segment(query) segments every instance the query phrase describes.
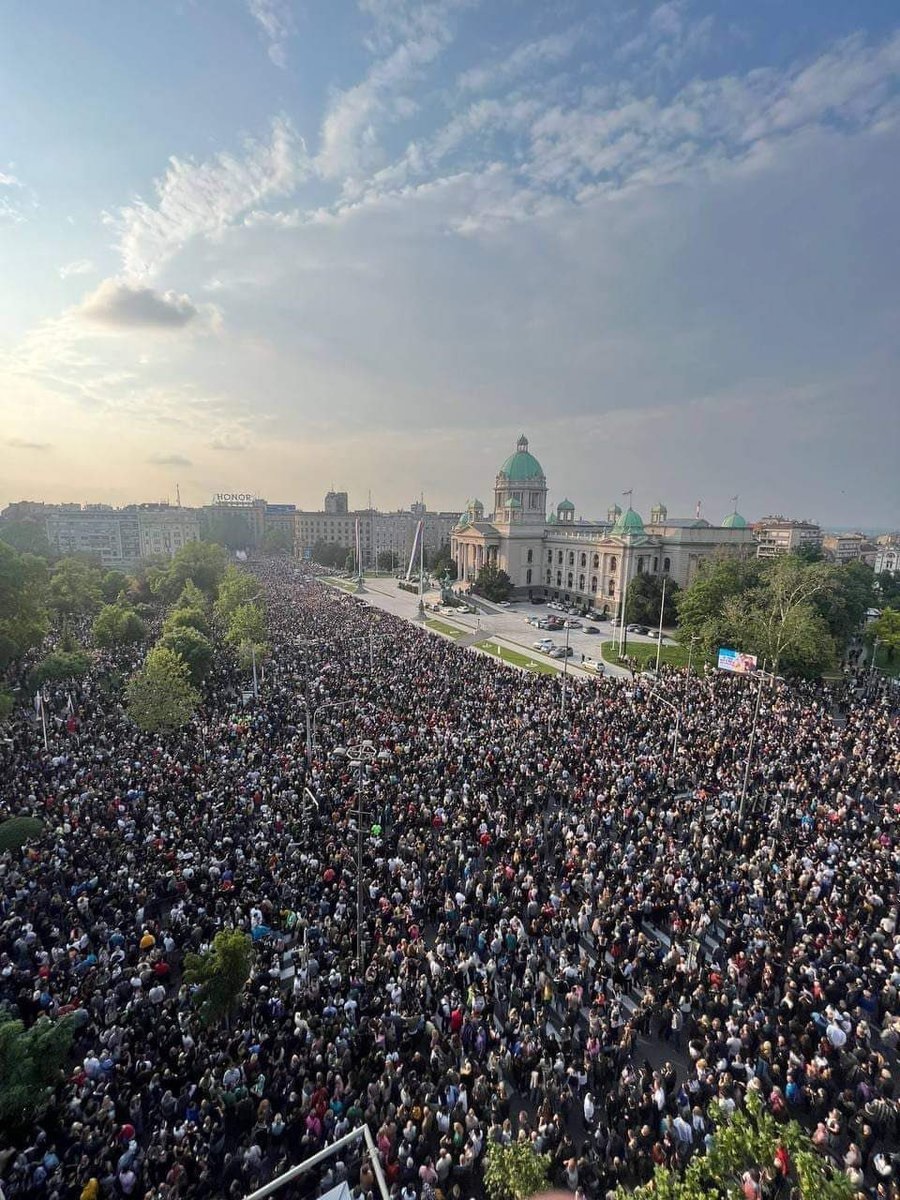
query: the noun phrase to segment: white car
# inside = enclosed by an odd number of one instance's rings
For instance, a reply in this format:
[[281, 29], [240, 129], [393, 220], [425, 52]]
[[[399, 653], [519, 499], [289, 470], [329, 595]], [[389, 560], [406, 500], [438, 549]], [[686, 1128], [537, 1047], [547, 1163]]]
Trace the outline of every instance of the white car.
[[497, 602], [499, 607], [507, 608], [510, 607], [510, 602], [507, 600], [503, 600], [498, 602]]
[[533, 644], [533, 648], [546, 653], [555, 648], [555, 643], [550, 639], [542, 639], [534, 643]]

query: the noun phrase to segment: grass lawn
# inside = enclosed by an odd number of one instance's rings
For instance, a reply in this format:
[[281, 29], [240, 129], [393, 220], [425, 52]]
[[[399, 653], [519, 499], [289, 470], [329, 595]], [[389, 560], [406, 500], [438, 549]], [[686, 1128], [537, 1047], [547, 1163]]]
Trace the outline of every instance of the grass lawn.
[[527, 654], [523, 654], [492, 642], [478, 643], [478, 649], [499, 658], [510, 665], [514, 665], [539, 674], [553, 674], [557, 673], [554, 667]]
[[457, 639], [466, 635], [466, 630], [455, 627], [433, 618], [425, 621], [426, 626], [440, 633], [452, 638]]
[[[634, 658], [642, 668], [649, 667], [654, 668], [656, 664], [657, 647], [654, 643], [640, 642], [630, 637], [627, 644], [626, 654]], [[687, 667], [690, 650], [689, 645], [669, 645], [663, 644], [659, 664], [680, 667]], [[613, 665], [617, 664], [617, 641], [607, 641], [602, 644], [601, 653], [604, 660]], [[693, 671], [699, 671], [703, 665], [703, 657], [696, 645], [691, 663]]]

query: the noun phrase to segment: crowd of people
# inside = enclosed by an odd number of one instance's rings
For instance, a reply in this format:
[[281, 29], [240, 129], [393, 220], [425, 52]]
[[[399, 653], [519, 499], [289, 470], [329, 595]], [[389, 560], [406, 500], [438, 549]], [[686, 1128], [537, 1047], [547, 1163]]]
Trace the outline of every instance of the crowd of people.
[[[529, 675], [378, 610], [284, 563], [259, 563], [272, 645], [256, 698], [223, 649], [192, 724], [162, 737], [133, 726], [109, 672], [133, 669], [141, 650], [99, 654], [90, 676], [51, 693], [48, 749], [34, 719], [20, 711], [0, 747], [0, 813], [35, 814], [48, 830], [36, 846], [0, 857], [0, 1005], [26, 1023], [71, 1015], [75, 1031], [71, 1067], [38, 1120], [0, 1131], [0, 1184], [8, 1197], [244, 1197], [364, 1122], [371, 1128], [394, 1200], [464, 1200], [483, 1194], [483, 1163], [490, 1144], [526, 1140], [550, 1157], [553, 1185], [592, 1199], [648, 1180], [656, 1164], [679, 1165], [709, 1145], [713, 1105], [733, 1112], [754, 1091], [779, 1122], [796, 1116], [861, 1198], [900, 1197], [900, 1163], [894, 1159], [900, 979], [898, 897], [900, 728], [896, 690], [868, 684], [858, 667], [834, 684], [795, 684], [663, 671], [659, 679], [570, 679], [563, 718], [558, 677]], [[204, 1025], [183, 962], [231, 928], [253, 936], [253, 971], [232, 1019]], [[363, 1148], [346, 1148], [277, 1194], [310, 1197], [341, 1181], [358, 1197], [377, 1197], [377, 1180]], [[741, 1181], [749, 1200], [790, 1184], [790, 1164], [761, 1163]], [[753, 760], [741, 804], [749, 734], [761, 685]]]

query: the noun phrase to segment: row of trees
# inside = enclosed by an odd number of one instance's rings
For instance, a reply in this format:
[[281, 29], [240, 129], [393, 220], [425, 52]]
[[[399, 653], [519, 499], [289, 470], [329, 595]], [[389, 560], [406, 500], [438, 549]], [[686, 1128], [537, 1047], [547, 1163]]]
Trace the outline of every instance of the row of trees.
[[675, 598], [681, 639], [695, 637], [703, 654], [712, 655], [719, 646], [733, 646], [766, 660], [771, 670], [813, 676], [834, 665], [850, 638], [858, 631], [875, 599], [873, 571], [860, 562], [839, 566], [791, 555], [768, 560], [722, 557], [707, 564], [690, 586]]

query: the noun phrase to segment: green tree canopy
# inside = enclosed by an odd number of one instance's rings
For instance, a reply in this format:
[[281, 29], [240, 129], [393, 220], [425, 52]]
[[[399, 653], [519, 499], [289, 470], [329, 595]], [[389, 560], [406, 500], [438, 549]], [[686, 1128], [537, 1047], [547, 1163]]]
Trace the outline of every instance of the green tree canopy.
[[62, 1080], [73, 1039], [73, 1021], [69, 1018], [52, 1021], [44, 1016], [26, 1031], [22, 1021], [6, 1018], [0, 1013], [0, 1122], [7, 1127], [30, 1123], [46, 1106], [56, 1084]]
[[[657, 627], [659, 622], [663, 581], [661, 577], [643, 573], [633, 577], [628, 584], [626, 600], [626, 623], [632, 622]], [[668, 626], [673, 625], [677, 619], [677, 595], [680, 589], [675, 580], [667, 579], [663, 625]]]
[[380, 551], [377, 556], [377, 565], [380, 570], [395, 570], [399, 564], [399, 557], [395, 551], [389, 549]]
[[63, 617], [80, 616], [96, 611], [102, 602], [101, 582], [102, 574], [99, 568], [79, 558], [67, 557], [57, 561], [51, 572], [48, 591], [48, 602], [51, 608]]
[[171, 630], [191, 627], [206, 637], [210, 637], [210, 623], [204, 610], [200, 608], [176, 607], [169, 612], [163, 626], [163, 632], [167, 633]]
[[729, 645], [732, 633], [723, 614], [725, 603], [728, 599], [741, 596], [760, 582], [761, 564], [757, 559], [744, 560], [731, 555], [721, 555], [704, 563], [691, 585], [679, 593], [676, 602], [681, 638], [682, 642], [691, 635], [697, 636], [703, 655], [707, 657], [723, 645]]
[[0, 671], [4, 669], [28, 650], [39, 644], [49, 629], [49, 623], [45, 600], [47, 576], [47, 563], [42, 559], [30, 554], [22, 554], [0, 540]]
[[347, 548], [336, 543], [327, 543], [320, 540], [315, 543], [312, 549], [312, 559], [320, 565], [336, 569], [345, 567], [348, 553]]
[[634, 1190], [619, 1187], [616, 1192], [617, 1200], [710, 1200], [714, 1197], [739, 1197], [743, 1195], [741, 1182], [744, 1172], [755, 1169], [765, 1173], [770, 1180], [774, 1180], [776, 1152], [785, 1153], [787, 1194], [796, 1195], [802, 1200], [851, 1200], [854, 1190], [849, 1178], [841, 1172], [836, 1172], [816, 1150], [807, 1134], [795, 1120], [780, 1126], [764, 1108], [758, 1096], [751, 1092], [744, 1108], [728, 1118], [715, 1109], [716, 1130], [712, 1145], [707, 1154], [693, 1156], [681, 1176], [667, 1167], [657, 1167], [651, 1182]]
[[293, 537], [291, 531], [282, 526], [266, 530], [261, 543], [261, 549], [268, 555], [282, 556], [290, 554], [293, 549]]
[[885, 608], [878, 619], [870, 623], [866, 631], [866, 638], [873, 643], [877, 639], [880, 645], [885, 648], [885, 656], [888, 662], [892, 664], [900, 649], [900, 611], [892, 608]]
[[0, 539], [20, 552], [32, 554], [48, 560], [54, 556], [43, 524], [33, 518], [23, 518], [19, 520], [0, 523]]
[[124, 592], [128, 590], [130, 581], [128, 576], [119, 570], [110, 569], [103, 574], [101, 580], [101, 595], [105, 603], [112, 604], [116, 602]]
[[233, 612], [230, 619], [226, 640], [232, 645], [236, 646], [245, 642], [260, 644], [264, 642], [266, 637], [266, 624], [264, 611], [260, 605], [253, 603], [245, 603], [238, 606]]
[[144, 623], [132, 607], [124, 603], [105, 604], [94, 620], [92, 630], [94, 641], [97, 645], [104, 648], [141, 641], [147, 633]]
[[830, 634], [837, 646], [843, 648], [863, 624], [866, 613], [875, 603], [875, 576], [871, 568], [862, 562], [851, 562], [844, 565], [829, 565], [823, 573], [825, 585], [811, 601], [818, 614], [825, 620]]
[[203, 954], [187, 954], [185, 960], [184, 981], [197, 986], [195, 996], [203, 1022], [215, 1025], [231, 1016], [249, 979], [253, 960], [253, 948], [251, 938], [240, 930], [222, 930], [216, 934], [210, 949]]
[[204, 534], [204, 540], [210, 543], [215, 543], [232, 551], [248, 549], [254, 545], [253, 531], [247, 514], [237, 509], [221, 511], [211, 518]]
[[900, 608], [900, 571], [893, 572], [882, 572], [874, 579], [875, 606], [888, 606], [894, 608]]
[[40, 661], [29, 674], [29, 684], [35, 690], [47, 682], [79, 678], [84, 676], [89, 671], [91, 663], [90, 655], [81, 646], [70, 649], [56, 649]]
[[512, 588], [511, 579], [505, 571], [493, 564], [486, 564], [479, 571], [474, 584], [473, 590], [487, 599], [496, 603], [508, 599]]
[[240, 570], [232, 564], [226, 570], [220, 582], [215, 607], [216, 616], [225, 626], [229, 624], [236, 609], [242, 605], [255, 601], [259, 595], [261, 588], [258, 580], [246, 572]]
[[507, 1145], [496, 1142], [489, 1142], [485, 1160], [484, 1177], [487, 1194], [491, 1200], [525, 1200], [544, 1191], [548, 1184], [551, 1155], [537, 1153], [530, 1142], [517, 1141]]
[[183, 545], [165, 567], [148, 576], [151, 588], [165, 601], [171, 602], [179, 597], [188, 581], [192, 581], [206, 597], [212, 599], [216, 594], [218, 586], [227, 566], [227, 555], [222, 545], [201, 541], [193, 541]]
[[44, 825], [39, 819], [28, 816], [14, 816], [0, 822], [0, 853], [10, 850], [17, 851], [28, 844], [37, 841], [42, 835], [44, 831]]
[[213, 664], [214, 652], [212, 644], [204, 635], [195, 628], [185, 624], [185, 626], [169, 628], [157, 644], [174, 652], [187, 666], [191, 681], [195, 685], [201, 683]]
[[129, 681], [125, 692], [130, 717], [140, 727], [150, 733], [178, 728], [189, 721], [199, 702], [199, 696], [191, 684], [188, 668], [178, 654], [164, 646], [156, 646], [148, 652], [142, 667]]

